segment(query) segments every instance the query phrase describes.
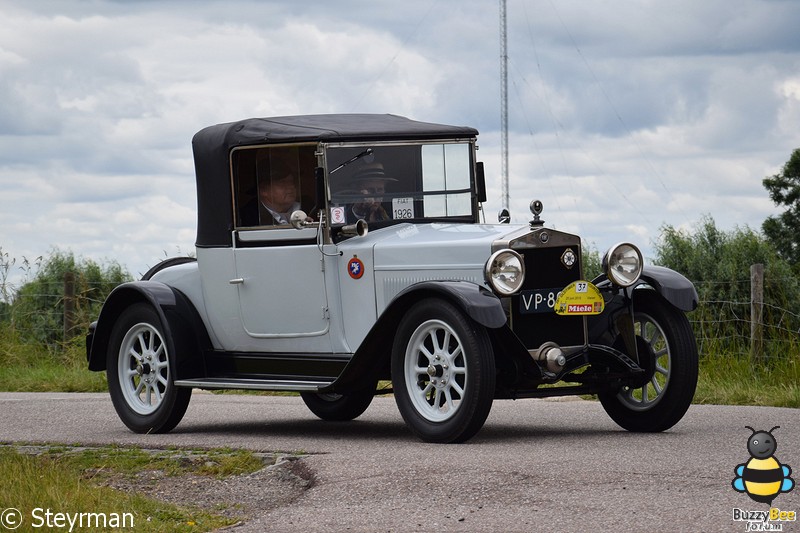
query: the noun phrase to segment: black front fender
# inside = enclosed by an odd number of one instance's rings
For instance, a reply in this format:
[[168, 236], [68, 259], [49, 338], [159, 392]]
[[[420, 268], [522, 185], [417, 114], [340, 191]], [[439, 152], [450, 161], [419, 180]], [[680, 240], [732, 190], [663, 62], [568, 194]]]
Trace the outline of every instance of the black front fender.
[[[693, 283], [680, 273], [666, 267], [646, 265], [643, 270], [640, 280], [629, 289], [642, 285], [649, 285], [674, 306], [685, 312], [692, 311], [697, 308], [699, 297]], [[602, 289], [612, 285], [604, 273], [593, 280], [593, 284]]]
[[507, 318], [500, 299], [484, 287], [467, 281], [428, 281], [415, 284], [401, 291], [389, 306], [389, 308], [413, 294], [437, 294], [445, 297], [461, 308], [471, 318], [483, 326], [494, 329], [501, 327], [506, 324]]
[[507, 318], [500, 299], [484, 287], [465, 281], [426, 281], [409, 286], [398, 294], [382, 313], [337, 380], [321, 392], [334, 392], [345, 393], [360, 389], [378, 379], [389, 378], [390, 358], [394, 338], [393, 334], [406, 312], [417, 302], [428, 297], [438, 297], [446, 299], [456, 305], [478, 324], [491, 329], [501, 328], [506, 324]]

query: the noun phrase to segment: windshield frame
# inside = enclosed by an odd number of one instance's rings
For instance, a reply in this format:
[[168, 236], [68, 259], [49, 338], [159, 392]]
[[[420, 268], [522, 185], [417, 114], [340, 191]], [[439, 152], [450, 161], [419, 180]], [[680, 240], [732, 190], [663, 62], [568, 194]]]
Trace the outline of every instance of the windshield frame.
[[[385, 207], [396, 209], [394, 202], [409, 199], [420, 205], [436, 197], [443, 197], [441, 202], [447, 202], [450, 197], [462, 196], [457, 204], [462, 210], [454, 214], [439, 213], [429, 216], [412, 209], [410, 217], [367, 221], [371, 230], [402, 223], [420, 224], [437, 222], [478, 223], [480, 211], [476, 181], [476, 139], [452, 138], [445, 139], [387, 142], [350, 142], [320, 143], [321, 161], [325, 177], [325, 218], [329, 227], [334, 228], [355, 222], [351, 208], [347, 207], [343, 216], [342, 210], [336, 211], [347, 200], [354, 200], [365, 195], [359, 190], [346, 190], [353, 185], [343, 186], [349, 179], [353, 179], [361, 169], [380, 167], [376, 172], [383, 172], [384, 168], [379, 162], [386, 162], [385, 179], [391, 182], [381, 194], [380, 200]], [[467, 146], [467, 164], [468, 176], [466, 184], [460, 179], [458, 185], [466, 185], [450, 188], [425, 190], [423, 171], [423, 151], [425, 146], [447, 146], [452, 145]], [[398, 169], [391, 166], [392, 157], [385, 157], [394, 152], [394, 167], [405, 166], [412, 170], [399, 176]], [[395, 183], [412, 184], [416, 187], [405, 187], [409, 190], [389, 191]], [[397, 158], [403, 149], [418, 148], [408, 153], [409, 157]], [[442, 164], [447, 165], [443, 155]], [[392, 179], [392, 174], [400, 179]]]

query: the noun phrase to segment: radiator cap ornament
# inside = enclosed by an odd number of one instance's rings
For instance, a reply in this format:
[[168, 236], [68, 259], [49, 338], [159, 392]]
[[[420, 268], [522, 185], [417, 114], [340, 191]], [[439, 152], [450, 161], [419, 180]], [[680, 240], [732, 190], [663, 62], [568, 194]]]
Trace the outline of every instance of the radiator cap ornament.
[[544, 221], [539, 217], [543, 210], [543, 203], [539, 200], [533, 200], [530, 204], [530, 210], [534, 217], [530, 222], [531, 228], [544, 226]]

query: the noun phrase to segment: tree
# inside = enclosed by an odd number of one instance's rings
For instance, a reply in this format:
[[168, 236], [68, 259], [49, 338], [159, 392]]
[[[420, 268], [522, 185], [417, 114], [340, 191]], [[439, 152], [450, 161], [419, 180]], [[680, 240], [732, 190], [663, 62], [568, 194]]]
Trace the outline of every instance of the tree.
[[776, 205], [784, 205], [787, 209], [778, 216], [767, 217], [762, 226], [763, 232], [781, 256], [789, 262], [796, 269], [800, 269], [800, 148], [794, 150], [789, 160], [778, 174], [765, 178], [762, 183], [769, 192], [770, 197]]

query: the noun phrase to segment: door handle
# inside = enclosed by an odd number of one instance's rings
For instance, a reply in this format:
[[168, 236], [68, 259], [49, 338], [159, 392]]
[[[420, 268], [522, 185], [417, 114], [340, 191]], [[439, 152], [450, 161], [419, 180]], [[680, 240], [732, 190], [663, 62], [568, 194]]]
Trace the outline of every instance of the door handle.
[[236, 278], [229, 280], [229, 284], [235, 285], [242, 284], [244, 283], [244, 279], [242, 278]]

